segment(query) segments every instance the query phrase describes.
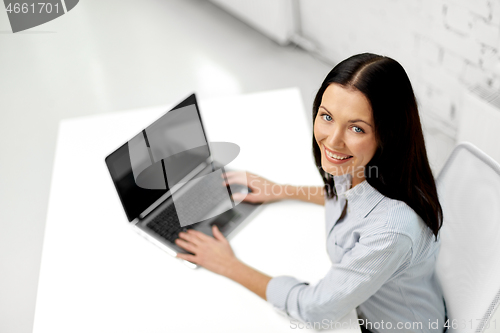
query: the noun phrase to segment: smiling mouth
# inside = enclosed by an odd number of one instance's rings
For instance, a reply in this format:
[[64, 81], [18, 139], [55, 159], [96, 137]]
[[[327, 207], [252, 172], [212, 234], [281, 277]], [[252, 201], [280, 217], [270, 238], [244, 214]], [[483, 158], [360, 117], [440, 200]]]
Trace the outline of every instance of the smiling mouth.
[[347, 160], [353, 157], [353, 156], [342, 154], [341, 155], [331, 152], [330, 150], [323, 146], [325, 150], [325, 154], [330, 158], [338, 161], [342, 161]]
[[351, 158], [354, 156], [346, 156], [342, 157], [338, 155], [332, 153], [328, 151], [326, 151], [327, 156], [334, 159], [339, 160], [346, 160]]

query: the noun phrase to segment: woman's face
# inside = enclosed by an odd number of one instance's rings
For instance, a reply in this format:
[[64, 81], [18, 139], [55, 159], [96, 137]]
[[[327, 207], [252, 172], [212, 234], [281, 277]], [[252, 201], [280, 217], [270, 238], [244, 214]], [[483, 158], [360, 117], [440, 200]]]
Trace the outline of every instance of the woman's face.
[[[374, 155], [377, 149], [372, 112], [370, 104], [364, 94], [357, 90], [344, 88], [340, 85], [335, 83], [329, 85], [325, 91], [314, 123], [314, 133], [315, 139], [321, 151], [321, 163], [324, 171], [335, 176], [351, 173], [352, 177], [352, 188], [364, 180], [364, 168]], [[370, 170], [370, 172], [377, 172], [377, 170]]]

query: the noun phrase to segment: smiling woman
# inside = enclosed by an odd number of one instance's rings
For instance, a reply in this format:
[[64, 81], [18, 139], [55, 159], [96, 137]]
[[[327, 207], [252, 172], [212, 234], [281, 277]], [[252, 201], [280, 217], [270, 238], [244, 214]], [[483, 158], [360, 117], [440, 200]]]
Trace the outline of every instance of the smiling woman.
[[[351, 173], [353, 177], [353, 187], [364, 179], [385, 196], [405, 202], [418, 214], [437, 237], [442, 221], [442, 211], [438, 198], [433, 175], [429, 165], [416, 101], [410, 81], [403, 67], [396, 61], [388, 57], [365, 53], [348, 58], [340, 63], [327, 75], [316, 96], [313, 105], [313, 120], [316, 139], [313, 138], [313, 150], [316, 163], [325, 182], [328, 197], [332, 198], [336, 195], [333, 175]], [[353, 160], [350, 165], [342, 165], [345, 170], [332, 174], [328, 171], [335, 171], [328, 165], [322, 163], [325, 159], [324, 146], [318, 143], [317, 137], [324, 127], [317, 123], [318, 117], [324, 117], [325, 109], [338, 113], [342, 124], [329, 125], [332, 138], [340, 136], [344, 140], [333, 143], [344, 144], [348, 150], [351, 145], [360, 151], [362, 160]], [[336, 129], [343, 125], [348, 130], [347, 124], [360, 126], [349, 130], [359, 132], [357, 139]], [[373, 150], [373, 145], [377, 145], [374, 154], [368, 154]], [[351, 123], [351, 119], [364, 121]], [[335, 148], [326, 144], [326, 148]]]
[[321, 165], [324, 171], [331, 175], [342, 175], [348, 173], [353, 174], [352, 187], [356, 186], [364, 180], [364, 168], [374, 155], [377, 148], [377, 143], [374, 128], [370, 103], [360, 91], [350, 88], [345, 88], [338, 84], [331, 84], [324, 92], [321, 105], [314, 121], [314, 134], [316, 142], [321, 151]]
[[[353, 56], [336, 65], [327, 76], [319, 89], [313, 104], [313, 122], [314, 126], [313, 151], [316, 164], [324, 182], [324, 187], [300, 189], [293, 186], [276, 184], [256, 175], [236, 172], [227, 173], [228, 184], [246, 184], [252, 191], [243, 200], [251, 202], [270, 202], [285, 199], [302, 200], [324, 205], [326, 211], [327, 251], [332, 264], [325, 277], [313, 285], [290, 276], [270, 277], [244, 264], [236, 258], [224, 236], [214, 227], [214, 238], [192, 231], [180, 234], [177, 244], [193, 253], [177, 255], [238, 282], [264, 299], [291, 318], [309, 323], [335, 322], [355, 308], [362, 323], [363, 331], [388, 332], [441, 332], [445, 322], [445, 306], [441, 288], [434, 272], [440, 245], [439, 231], [442, 224], [442, 213], [433, 176], [428, 161], [416, 101], [409, 79], [401, 65], [392, 58], [366, 53]], [[265, 187], [279, 190], [269, 192]]]

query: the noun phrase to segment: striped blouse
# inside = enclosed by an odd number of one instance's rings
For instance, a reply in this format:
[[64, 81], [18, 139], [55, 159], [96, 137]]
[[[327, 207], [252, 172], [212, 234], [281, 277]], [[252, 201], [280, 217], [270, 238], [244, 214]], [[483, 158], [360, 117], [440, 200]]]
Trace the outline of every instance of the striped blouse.
[[435, 264], [440, 246], [440, 241], [435, 242], [433, 233], [422, 220], [406, 203], [385, 197], [365, 181], [350, 189], [351, 175], [334, 176], [338, 198], [325, 200], [326, 219], [327, 251], [332, 263], [331, 268], [323, 279], [313, 285], [289, 276], [280, 276], [272, 278], [266, 289], [267, 300], [278, 310], [285, 313], [289, 317], [309, 324], [337, 321], [356, 307], [359, 319], [371, 332], [442, 332], [444, 323], [445, 314], [442, 291], [435, 274]]

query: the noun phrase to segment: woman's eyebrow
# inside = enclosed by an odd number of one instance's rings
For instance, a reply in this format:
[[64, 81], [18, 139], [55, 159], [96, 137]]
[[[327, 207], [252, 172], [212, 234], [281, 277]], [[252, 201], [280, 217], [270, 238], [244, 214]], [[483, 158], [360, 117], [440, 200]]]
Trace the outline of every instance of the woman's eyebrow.
[[361, 119], [353, 119], [355, 120], [350, 120], [348, 121], [349, 123], [362, 122], [373, 128], [372, 125], [371, 125], [367, 122]]
[[[353, 119], [355, 120], [350, 120], [348, 121], [349, 123], [362, 122], [373, 128], [373, 126], [367, 122], [361, 119]], [[333, 117], [331, 113], [323, 106], [320, 106], [320, 108], [324, 109], [329, 115]]]
[[323, 108], [327, 113], [331, 115], [331, 114], [324, 106], [320, 106], [319, 108]]

